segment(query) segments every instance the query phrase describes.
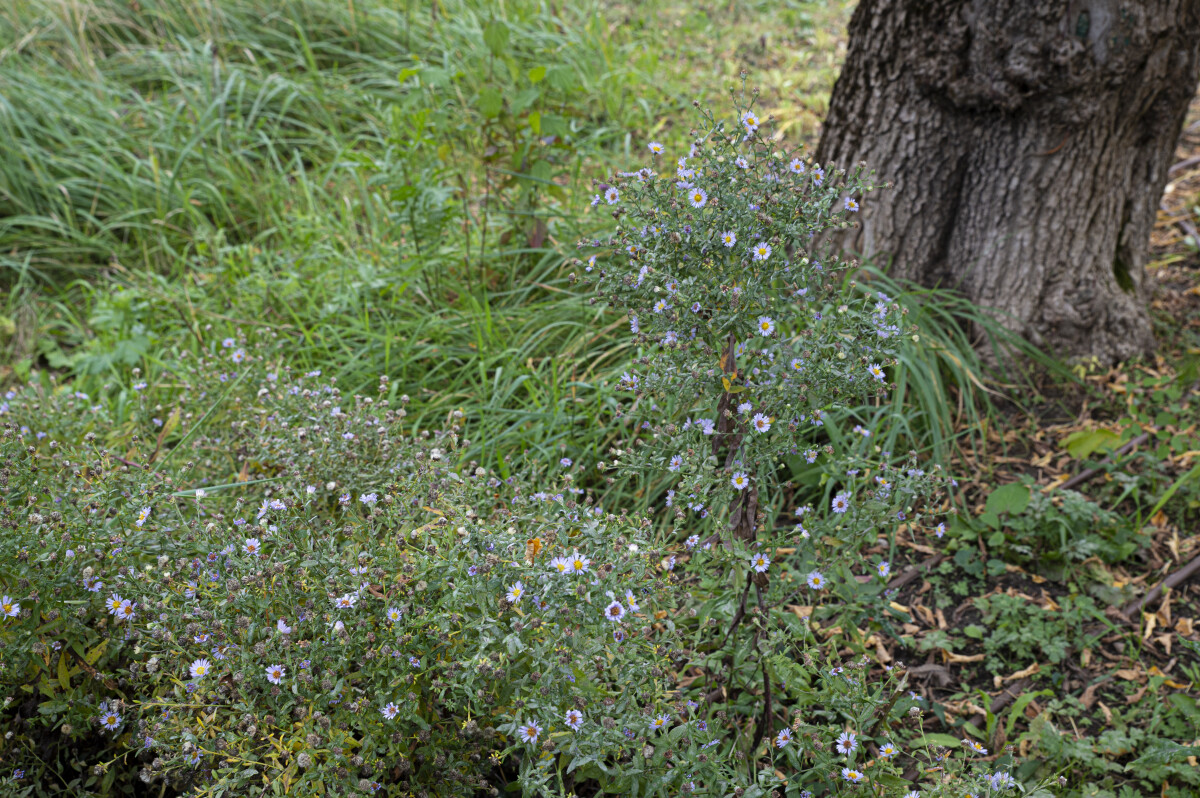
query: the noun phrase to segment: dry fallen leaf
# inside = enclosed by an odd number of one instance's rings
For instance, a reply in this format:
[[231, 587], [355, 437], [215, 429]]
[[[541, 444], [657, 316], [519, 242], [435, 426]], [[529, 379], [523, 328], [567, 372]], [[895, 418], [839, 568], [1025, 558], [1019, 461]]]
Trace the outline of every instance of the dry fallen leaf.
[[1171, 607], [1172, 591], [1168, 590], [1164, 592], [1163, 602], [1160, 605], [1156, 614], [1160, 624], [1165, 627], [1169, 627], [1172, 625], [1171, 612]]
[[959, 655], [942, 649], [945, 661], [954, 664], [961, 664], [979, 662], [983, 661], [986, 657], [983, 653], [972, 655]]
[[1190, 618], [1181, 618], [1177, 619], [1174, 627], [1176, 632], [1183, 636], [1191, 636], [1194, 632], [1194, 620]]
[[1004, 681], [1013, 681], [1029, 677], [1040, 672], [1040, 665], [1036, 662], [1021, 671], [1016, 672], [1010, 676], [1004, 677]]
[[797, 617], [802, 619], [811, 617], [813, 607], [810, 605], [788, 605], [788, 609], [792, 611]]
[[963, 708], [977, 715], [982, 715], [986, 716], [986, 711], [978, 705], [970, 701], [963, 701]]
[[1140, 682], [1144, 681], [1146, 677], [1144, 672], [1139, 669], [1119, 669], [1114, 672], [1114, 675], [1118, 678], [1129, 681], [1136, 681]]
[[1098, 706], [1104, 715], [1105, 719], [1106, 725], [1112, 725], [1112, 712], [1110, 708], [1102, 702], [1098, 702]]
[[1041, 492], [1048, 493], [1052, 491], [1060, 485], [1066, 482], [1070, 477], [1070, 475], [1065, 473], [1056, 477], [1049, 483], [1041, 488]]
[[544, 547], [544, 541], [539, 537], [535, 537], [527, 540], [526, 544], [525, 561], [527, 565], [532, 565]]

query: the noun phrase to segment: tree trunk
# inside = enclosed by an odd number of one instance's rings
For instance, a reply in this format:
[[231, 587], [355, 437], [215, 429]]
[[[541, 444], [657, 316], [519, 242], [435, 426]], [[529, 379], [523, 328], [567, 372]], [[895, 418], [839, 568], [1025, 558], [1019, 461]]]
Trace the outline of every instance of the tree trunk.
[[1187, 107], [1200, 77], [1200, 0], [1159, 0], [1124, 4], [1111, 0], [862, 0], [852, 17], [847, 60], [835, 87], [816, 159], [845, 168], [862, 160], [893, 188], [870, 193], [862, 204], [861, 223], [842, 244], [884, 262], [892, 257], [892, 275], [959, 290], [980, 305], [997, 309], [1006, 326], [1063, 355], [1094, 356], [1107, 363], [1150, 350], [1153, 345], [1144, 268], [1149, 235]]

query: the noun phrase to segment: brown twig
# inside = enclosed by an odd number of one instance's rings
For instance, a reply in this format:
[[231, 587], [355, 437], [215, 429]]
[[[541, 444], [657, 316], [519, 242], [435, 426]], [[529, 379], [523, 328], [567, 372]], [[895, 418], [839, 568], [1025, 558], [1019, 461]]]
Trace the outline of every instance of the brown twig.
[[745, 616], [748, 596], [752, 583], [751, 577], [748, 572], [745, 588], [741, 597], [739, 605], [734, 617], [731, 621], [730, 627], [722, 641], [721, 645], [714, 650], [719, 652], [726, 644]]
[[[990, 714], [995, 715], [1028, 689], [1033, 683], [1032, 678], [1026, 677], [1005, 687], [1001, 693], [993, 698], [989, 708]], [[977, 714], [969, 722], [978, 728], [986, 723], [986, 717]]]
[[990, 706], [990, 710], [993, 715], [997, 713], [1022, 694], [1033, 684], [1033, 678], [1026, 677], [1009, 685], [997, 696], [993, 700]]
[[1087, 469], [1072, 477], [1056, 487], [1064, 490], [1074, 488], [1089, 481], [1105, 471], [1102, 465], [1111, 464], [1114, 458], [1127, 454], [1139, 445], [1149, 440], [1149, 433], [1143, 433], [1130, 440], [1101, 462], [1101, 466], [1095, 468]]
[[109, 452], [109, 454], [112, 458], [125, 465], [131, 467], [139, 468], [145, 470], [149, 470], [149, 466], [132, 461], [117, 455], [115, 453]]
[[1200, 246], [1200, 234], [1194, 226], [1186, 219], [1175, 220], [1175, 223], [1185, 235], [1191, 237], [1193, 242], [1198, 246]]
[[910, 566], [902, 573], [894, 578], [887, 586], [887, 590], [896, 590], [906, 585], [919, 576], [927, 572], [945, 559], [945, 554], [938, 554], [918, 565], [914, 566]]
[[1177, 173], [1185, 170], [1192, 166], [1200, 164], [1200, 155], [1196, 155], [1185, 159], [1171, 166], [1168, 170], [1168, 180]]
[[1196, 556], [1186, 565], [1174, 572], [1140, 598], [1126, 606], [1122, 613], [1126, 618], [1133, 618], [1147, 606], [1155, 601], [1161, 596], [1165, 589], [1174, 589], [1183, 583], [1200, 570], [1200, 556]]
[[764, 706], [762, 720], [758, 723], [750, 749], [751, 753], [749, 760], [750, 774], [752, 781], [758, 760], [757, 749], [769, 725], [772, 708], [772, 692], [770, 678], [765, 659], [761, 662], [763, 682], [764, 696]]

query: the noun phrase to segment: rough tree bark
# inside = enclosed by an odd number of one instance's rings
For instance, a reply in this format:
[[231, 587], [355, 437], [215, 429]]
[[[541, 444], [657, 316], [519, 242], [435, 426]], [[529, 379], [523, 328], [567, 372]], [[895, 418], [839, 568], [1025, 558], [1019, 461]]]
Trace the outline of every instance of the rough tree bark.
[[861, 224], [843, 244], [858, 252], [892, 258], [892, 273], [932, 286], [956, 287], [978, 304], [999, 309], [1006, 325], [1063, 354], [1097, 357], [1108, 363], [1152, 348], [1144, 267], [1149, 234], [1187, 107], [1200, 77], [1200, 0], [1152, 0], [1143, 3], [1091, 0], [862, 0], [852, 17], [847, 60], [835, 87], [816, 159], [846, 168], [861, 160], [894, 188], [871, 193], [862, 204]]

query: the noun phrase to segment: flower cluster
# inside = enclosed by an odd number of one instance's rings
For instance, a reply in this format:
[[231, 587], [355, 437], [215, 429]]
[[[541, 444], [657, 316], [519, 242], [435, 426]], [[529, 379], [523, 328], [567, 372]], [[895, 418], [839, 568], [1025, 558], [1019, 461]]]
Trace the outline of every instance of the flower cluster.
[[[189, 431], [193, 460], [159, 474], [139, 464], [152, 452], [126, 440], [118, 457], [85, 434], [70, 443], [52, 438], [35, 447], [13, 422], [4, 427], [6, 508], [19, 508], [21, 536], [0, 544], [16, 575], [4, 579], [2, 677], [12, 690], [52, 659], [63, 663], [38, 719], [76, 737], [99, 733], [140, 763], [140, 779], [177, 785], [202, 782], [240, 793], [273, 781], [303, 793], [340, 783], [352, 791], [362, 781], [462, 794], [484, 788], [510, 757], [541, 779], [548, 765], [530, 745], [568, 759], [617, 763], [655, 733], [642, 713], [679, 720], [663, 667], [677, 654], [671, 625], [678, 599], [657, 573], [659, 538], [644, 519], [604, 512], [561, 466], [546, 476], [501, 478], [481, 466], [450, 459], [463, 434], [461, 414], [447, 419], [447, 428], [406, 433], [388, 399], [344, 401], [332, 380], [276, 372], [249, 354], [217, 424]], [[62, 400], [30, 388], [10, 396], [8, 411], [23, 422]], [[244, 480], [223, 478], [219, 453], [244, 446], [257, 455]], [[646, 759], [643, 771], [683, 783], [675, 768], [687, 747]], [[204, 383], [222, 363], [216, 358], [198, 364], [196, 385]], [[695, 752], [719, 739], [717, 729], [688, 741]], [[708, 778], [717, 761], [689, 768], [692, 777]], [[362, 431], [351, 444], [338, 430]]]

